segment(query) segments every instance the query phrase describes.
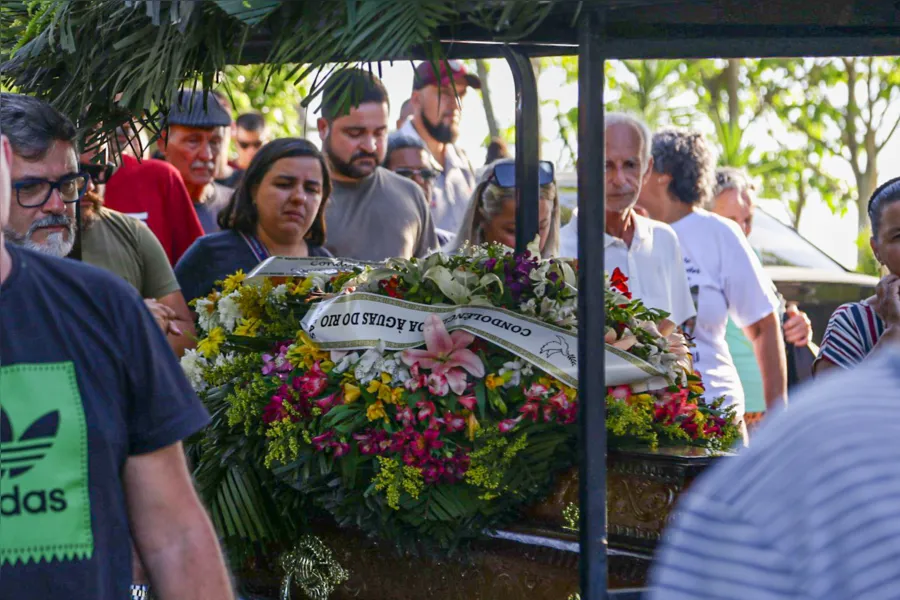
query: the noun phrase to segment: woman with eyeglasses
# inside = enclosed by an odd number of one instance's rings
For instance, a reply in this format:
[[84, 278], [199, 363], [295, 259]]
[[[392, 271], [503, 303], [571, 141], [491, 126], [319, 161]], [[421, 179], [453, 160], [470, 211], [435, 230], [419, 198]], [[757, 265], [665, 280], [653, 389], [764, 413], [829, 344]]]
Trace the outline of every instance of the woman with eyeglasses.
[[861, 302], [844, 304], [837, 309], [829, 320], [814, 368], [815, 375], [832, 368], [849, 369], [859, 364], [868, 356], [882, 347], [900, 340], [900, 178], [894, 178], [880, 186], [871, 196], [868, 206], [868, 212], [872, 226], [872, 235], [870, 243], [876, 258], [887, 272], [876, 287], [876, 295]]
[[325, 208], [332, 189], [329, 174], [323, 157], [319, 150], [307, 140], [295, 138], [282, 138], [266, 144], [253, 158], [229, 204], [219, 215], [219, 225], [222, 231], [207, 235], [197, 240], [177, 263], [175, 272], [186, 298], [190, 300], [208, 295], [216, 282], [240, 270], [246, 274], [269, 256], [312, 257], [332, 256], [325, 248]]
[[725, 396], [726, 404], [735, 406], [746, 441], [746, 428], [743, 418], [745, 407], [744, 391], [726, 340], [726, 330], [729, 317], [741, 328], [751, 343], [761, 372], [766, 405], [770, 410], [787, 399], [787, 377], [784, 345], [780, 323], [779, 304], [773, 285], [737, 224], [700, 208], [712, 193], [715, 182], [715, 153], [700, 132], [668, 129], [655, 133], [651, 145], [653, 169], [641, 189], [639, 201], [653, 219], [668, 223], [676, 233], [681, 247], [689, 285], [696, 306], [697, 316], [683, 325], [684, 331], [694, 339], [693, 359], [696, 370], [702, 375], [708, 399]]
[[[465, 244], [500, 243], [511, 248], [515, 247], [516, 231], [516, 201], [515, 194], [516, 176], [514, 159], [501, 159], [486, 166], [481, 174], [480, 180], [472, 196], [460, 229], [455, 238], [444, 250], [455, 252]], [[541, 253], [545, 259], [558, 256], [560, 223], [559, 208], [559, 196], [555, 181], [555, 167], [550, 161], [539, 161], [540, 202], [539, 213], [539, 232]]]

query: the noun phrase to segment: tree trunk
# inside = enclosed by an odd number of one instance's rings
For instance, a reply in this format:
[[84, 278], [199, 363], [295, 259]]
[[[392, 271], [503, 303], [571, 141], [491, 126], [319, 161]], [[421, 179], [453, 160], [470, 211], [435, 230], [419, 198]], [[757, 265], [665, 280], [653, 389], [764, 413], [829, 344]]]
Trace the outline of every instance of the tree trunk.
[[476, 61], [477, 73], [482, 82], [481, 93], [484, 110], [490, 137], [495, 138], [500, 137], [500, 133], [493, 107], [488, 80], [488, 65], [486, 60], [480, 59]]
[[741, 59], [728, 59], [724, 74], [725, 78], [726, 89], [728, 94], [728, 109], [729, 123], [737, 127], [740, 115], [740, 106], [738, 94], [740, 85], [739, 76], [741, 63]]
[[807, 201], [807, 193], [806, 184], [804, 179], [802, 170], [798, 173], [797, 190], [797, 194], [798, 198], [793, 223], [793, 227], [795, 231], [799, 231], [799, 225], [801, 217]]

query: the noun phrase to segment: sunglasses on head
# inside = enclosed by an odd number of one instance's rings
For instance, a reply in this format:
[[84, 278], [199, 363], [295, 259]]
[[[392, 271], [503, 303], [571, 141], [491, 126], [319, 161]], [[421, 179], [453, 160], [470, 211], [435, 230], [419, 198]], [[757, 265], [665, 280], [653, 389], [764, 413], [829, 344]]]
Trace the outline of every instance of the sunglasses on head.
[[259, 149], [263, 144], [262, 140], [251, 141], [251, 142], [236, 140], [238, 146], [243, 150], [245, 150], [251, 147], [257, 149]]
[[435, 178], [437, 174], [434, 170], [427, 168], [418, 169], [398, 168], [394, 172], [404, 177], [412, 179], [417, 175], [425, 181], [429, 181]]
[[[507, 163], [502, 163], [495, 166], [489, 180], [500, 187], [507, 188], [514, 188], [516, 185], [516, 180], [515, 163], [511, 162]], [[552, 162], [548, 161], [539, 161], [539, 185], [543, 186], [551, 184], [555, 181], [555, 168]]]
[[115, 165], [111, 163], [102, 164], [88, 163], [79, 163], [79, 167], [80, 171], [89, 175], [91, 180], [96, 184], [104, 184], [108, 182], [115, 170]]

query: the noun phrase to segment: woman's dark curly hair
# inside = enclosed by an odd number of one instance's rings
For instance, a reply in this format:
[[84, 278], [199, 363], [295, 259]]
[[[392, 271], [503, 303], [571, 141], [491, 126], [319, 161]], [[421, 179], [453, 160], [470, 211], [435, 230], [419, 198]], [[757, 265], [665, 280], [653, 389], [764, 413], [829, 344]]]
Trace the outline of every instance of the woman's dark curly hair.
[[664, 129], [655, 134], [652, 141], [652, 153], [655, 173], [670, 175], [672, 179], [669, 186], [670, 193], [680, 201], [687, 204], [695, 205], [706, 202], [715, 184], [715, 155], [702, 134], [695, 131], [685, 131], [674, 129]]
[[255, 155], [244, 174], [228, 205], [218, 215], [218, 224], [222, 230], [231, 229], [249, 235], [256, 234], [258, 222], [258, 212], [253, 198], [259, 185], [274, 163], [283, 158], [310, 157], [319, 160], [322, 172], [322, 200], [314, 220], [304, 239], [311, 245], [323, 246], [326, 238], [325, 209], [332, 190], [331, 180], [323, 155], [310, 141], [298, 138], [281, 138], [265, 144]]
[[888, 205], [900, 200], [900, 177], [896, 177], [886, 182], [877, 188], [872, 194], [868, 203], [868, 207], [867, 211], [872, 224], [872, 235], [877, 238], [881, 222], [881, 218], [884, 210]]

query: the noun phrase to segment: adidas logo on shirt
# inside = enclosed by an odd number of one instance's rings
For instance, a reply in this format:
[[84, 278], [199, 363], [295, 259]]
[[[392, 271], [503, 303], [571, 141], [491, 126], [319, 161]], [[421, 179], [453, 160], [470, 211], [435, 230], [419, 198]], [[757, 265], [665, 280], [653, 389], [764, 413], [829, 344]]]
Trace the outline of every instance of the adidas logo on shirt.
[[67, 507], [64, 490], [58, 488], [51, 490], [21, 490], [19, 485], [13, 485], [11, 492], [6, 490], [5, 482], [13, 482], [39, 465], [53, 444], [59, 429], [60, 420], [59, 411], [51, 411], [38, 418], [26, 428], [20, 436], [16, 437], [13, 425], [5, 410], [0, 407], [0, 516], [9, 517], [20, 515], [24, 512], [33, 514], [64, 511]]

